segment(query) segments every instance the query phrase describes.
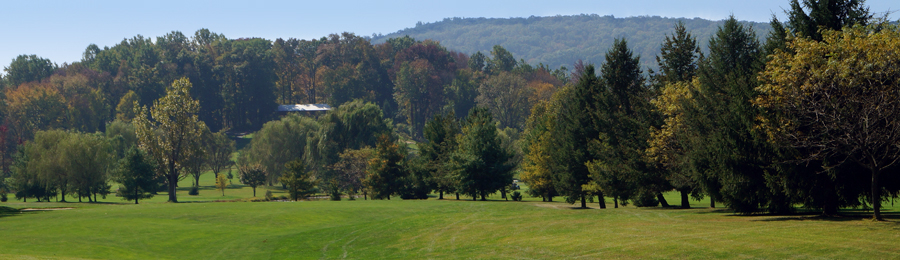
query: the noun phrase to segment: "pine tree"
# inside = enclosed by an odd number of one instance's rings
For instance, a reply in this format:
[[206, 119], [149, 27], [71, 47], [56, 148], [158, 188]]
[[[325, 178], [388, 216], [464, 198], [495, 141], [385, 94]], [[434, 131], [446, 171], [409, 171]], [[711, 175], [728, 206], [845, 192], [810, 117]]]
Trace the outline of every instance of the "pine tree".
[[513, 156], [511, 152], [503, 148], [497, 134], [497, 128], [489, 111], [484, 108], [474, 108], [469, 113], [461, 130], [461, 134], [458, 139], [458, 147], [451, 157], [452, 166], [456, 173], [460, 191], [466, 194], [470, 194], [474, 199], [479, 196], [484, 201], [488, 195], [495, 192], [512, 183], [512, 178], [514, 165], [510, 164], [509, 160]]
[[559, 164], [560, 168], [553, 180], [560, 195], [565, 196], [568, 204], [580, 200], [582, 207], [586, 207], [586, 201], [588, 194], [582, 189], [582, 185], [588, 184], [591, 180], [590, 173], [586, 164], [595, 159], [589, 148], [590, 142], [600, 136], [600, 121], [604, 119], [606, 109], [603, 103], [605, 92], [596, 73], [593, 65], [587, 65], [582, 73], [580, 78], [569, 95], [563, 98], [564, 101], [560, 108], [556, 120], [557, 133], [559, 152], [554, 155], [554, 161]]

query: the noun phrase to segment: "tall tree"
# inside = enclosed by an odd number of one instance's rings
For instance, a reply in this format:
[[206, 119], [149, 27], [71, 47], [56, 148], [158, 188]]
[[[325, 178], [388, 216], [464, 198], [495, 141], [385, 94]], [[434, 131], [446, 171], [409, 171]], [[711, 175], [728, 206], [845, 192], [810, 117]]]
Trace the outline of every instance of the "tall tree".
[[139, 147], [148, 152], [162, 169], [161, 173], [167, 178], [169, 202], [177, 202], [176, 187], [179, 176], [179, 172], [185, 159], [196, 153], [199, 148], [198, 136], [206, 129], [206, 125], [198, 119], [199, 103], [190, 97], [191, 84], [185, 77], [172, 83], [165, 96], [154, 102], [154, 106], [148, 110], [145, 106], [138, 111], [139, 116], [134, 119], [134, 123], [139, 141]]
[[791, 211], [790, 204], [782, 193], [770, 191], [766, 181], [766, 171], [776, 154], [763, 133], [756, 126], [756, 118], [763, 115], [761, 110], [749, 103], [759, 95], [755, 89], [757, 85], [757, 74], [762, 68], [762, 50], [753, 29], [740, 24], [734, 17], [729, 17], [709, 42], [710, 54], [702, 63], [699, 70], [698, 85], [691, 94], [696, 102], [686, 111], [687, 119], [693, 133], [689, 153], [693, 170], [697, 171], [701, 186], [715, 200], [723, 200], [728, 206], [741, 213], [750, 213], [766, 210], [773, 212]]
[[758, 105], [774, 110], [778, 116], [767, 125], [780, 144], [805, 152], [797, 154], [798, 163], [824, 160], [833, 164], [825, 165], [826, 173], [837, 179], [843, 179], [838, 174], [852, 174], [827, 169], [853, 163], [858, 164], [868, 170], [868, 174], [852, 173], [855, 179], [870, 179], [869, 203], [873, 206], [873, 219], [882, 220], [881, 210], [882, 194], [886, 191], [896, 194], [899, 187], [895, 184], [878, 182], [886, 176], [896, 178], [896, 171], [890, 170], [900, 159], [900, 150], [896, 145], [900, 140], [900, 97], [897, 93], [900, 88], [900, 75], [897, 50], [900, 46], [900, 30], [895, 25], [886, 28], [862, 27], [849, 28], [842, 31], [824, 31], [821, 43], [811, 39], [799, 38], [788, 44], [793, 53], [781, 52], [775, 54], [760, 77], [764, 83], [758, 90], [764, 94], [755, 101]]
[[421, 157], [427, 161], [427, 169], [431, 174], [431, 179], [435, 189], [439, 194], [439, 199], [443, 199], [444, 192], [454, 192], [457, 185], [452, 171], [447, 166], [450, 161], [450, 156], [457, 147], [457, 136], [460, 132], [459, 125], [453, 112], [442, 115], [435, 115], [430, 121], [425, 124], [424, 135], [427, 141], [419, 144]]
[[555, 123], [558, 133], [560, 152], [554, 157], [560, 167], [559, 172], [553, 175], [557, 191], [570, 203], [580, 200], [582, 207], [586, 208], [587, 193], [582, 190], [582, 185], [588, 184], [592, 180], [586, 163], [596, 159], [589, 146], [592, 141], [600, 136], [601, 125], [599, 123], [606, 108], [602, 101], [606, 93], [596, 73], [593, 65], [587, 65], [571, 92], [566, 93], [563, 104], [560, 108]]
[[593, 112], [601, 114], [595, 117], [600, 120], [601, 134], [592, 142], [598, 158], [588, 164], [592, 177], [609, 196], [625, 200], [643, 193], [654, 196], [671, 188], [655, 168], [648, 167], [644, 159], [652, 118], [649, 105], [652, 93], [644, 83], [639, 60], [628, 47], [626, 39], [617, 40], [605, 56], [606, 60], [601, 67], [601, 81], [608, 93], [601, 102], [605, 103], [606, 111]]
[[501, 141], [497, 135], [497, 128], [489, 111], [483, 108], [474, 108], [469, 113], [462, 128], [458, 141], [458, 147], [451, 156], [451, 164], [457, 175], [460, 191], [470, 195], [474, 198], [480, 196], [482, 201], [486, 200], [487, 195], [498, 191], [511, 183], [514, 165], [509, 163], [512, 153], [502, 148]]
[[532, 106], [531, 98], [535, 90], [528, 87], [524, 78], [517, 74], [505, 72], [501, 72], [489, 78], [478, 87], [478, 95], [475, 100], [480, 107], [489, 109], [499, 122], [501, 128], [510, 127], [522, 129]]
[[3, 67], [7, 75], [3, 78], [7, 81], [7, 85], [14, 87], [27, 82], [39, 81], [50, 76], [56, 68], [56, 65], [52, 63], [49, 59], [42, 58], [35, 55], [19, 55], [12, 61], [8, 67]]
[[790, 11], [786, 11], [789, 17], [788, 26], [795, 35], [800, 35], [818, 41], [822, 40], [821, 29], [839, 30], [844, 27], [856, 24], [865, 25], [872, 16], [869, 12], [869, 8], [863, 5], [865, 0], [803, 0], [802, 6], [798, 0], [791, 0], [790, 5]]
[[657, 115], [661, 116], [662, 121], [660, 126], [652, 126], [648, 142], [647, 155], [650, 163], [656, 164], [656, 168], [662, 171], [672, 186], [681, 193], [681, 208], [690, 208], [689, 193], [699, 197], [700, 193], [691, 171], [685, 164], [686, 160], [685, 147], [682, 143], [689, 133], [685, 132], [683, 102], [690, 102], [690, 83], [696, 75], [699, 60], [702, 56], [696, 38], [687, 31], [683, 23], [679, 22], [675, 26], [675, 31], [671, 36], [667, 35], [656, 59], [660, 69], [659, 73], [651, 76], [652, 83], [656, 85], [658, 96], [651, 101]]

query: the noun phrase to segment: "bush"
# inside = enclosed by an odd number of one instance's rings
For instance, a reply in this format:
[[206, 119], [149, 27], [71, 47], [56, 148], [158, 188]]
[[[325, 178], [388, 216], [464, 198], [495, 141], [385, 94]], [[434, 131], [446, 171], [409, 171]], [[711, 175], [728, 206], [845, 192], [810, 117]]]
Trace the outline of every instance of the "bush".
[[274, 200], [274, 197], [271, 191], [269, 190], [267, 190], [265, 194], [265, 199], [268, 201]]
[[283, 200], [287, 200], [288, 198], [287, 196], [283, 195], [281, 196], [279, 196], [278, 199]]
[[511, 199], [514, 201], [522, 201], [522, 196], [520, 192], [518, 191], [514, 191], [511, 195]]
[[190, 195], [194, 196], [199, 195], [199, 188], [195, 186], [193, 187], [192, 187], [188, 193], [188, 195]]
[[0, 195], [0, 202], [7, 202], [8, 200], [7, 194], [5, 193], [1, 194]]
[[641, 192], [634, 201], [633, 200], [635, 206], [640, 207], [655, 207], [659, 205], [659, 203], [657, 199], [655, 194], [648, 192]]

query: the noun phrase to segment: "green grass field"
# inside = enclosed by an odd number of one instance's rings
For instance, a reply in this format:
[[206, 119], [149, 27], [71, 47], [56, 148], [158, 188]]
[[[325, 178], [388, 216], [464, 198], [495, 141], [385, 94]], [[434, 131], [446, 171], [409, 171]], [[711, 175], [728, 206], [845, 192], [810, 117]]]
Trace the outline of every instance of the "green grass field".
[[[210, 173], [200, 181], [206, 187], [199, 196], [188, 196], [186, 187], [179, 191], [179, 200], [192, 203], [165, 203], [165, 194], [137, 205], [112, 197], [97, 203], [44, 203], [13, 201], [0, 204], [0, 246], [0, 259], [331, 259], [524, 258], [540, 259], [599, 258], [829, 258], [900, 259], [900, 217], [893, 208], [886, 209], [889, 221], [872, 223], [865, 212], [845, 211], [849, 216], [825, 219], [812, 216], [737, 216], [719, 209], [707, 209], [708, 202], [695, 202], [693, 210], [630, 207], [601, 209], [573, 209], [573, 205], [559, 202], [550, 203], [531, 198], [524, 202], [491, 201], [485, 202], [446, 200], [403, 201], [398, 199], [387, 201], [211, 202], [218, 199], [238, 199], [251, 197], [250, 187], [236, 187], [226, 190], [226, 196], [208, 187], [213, 181]], [[17, 211], [26, 208], [47, 208], [68, 207], [75, 209], [48, 211]], [[677, 194], [666, 194], [670, 203], [678, 204]], [[266, 189], [257, 189], [259, 197]], [[190, 186], [186, 179], [182, 187]]]

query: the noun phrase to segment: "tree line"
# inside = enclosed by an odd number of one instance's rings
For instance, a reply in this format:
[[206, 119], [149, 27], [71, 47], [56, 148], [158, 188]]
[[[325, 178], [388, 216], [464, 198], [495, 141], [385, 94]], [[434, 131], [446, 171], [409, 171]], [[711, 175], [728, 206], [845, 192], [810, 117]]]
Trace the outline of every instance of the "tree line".
[[[342, 193], [383, 198], [425, 199], [430, 192], [461, 194], [482, 198], [499, 191], [505, 198], [515, 173], [530, 186], [529, 194], [550, 200], [559, 195], [586, 208], [588, 200], [612, 198], [615, 205], [669, 206], [661, 192], [676, 190], [681, 193], [682, 207], [689, 207], [688, 198], [708, 197], [740, 213], [790, 213], [798, 204], [833, 215], [842, 207], [873, 208], [875, 219], [880, 219], [880, 203], [900, 191], [896, 171], [898, 130], [895, 109], [897, 27], [874, 17], [861, 1], [791, 1], [786, 24], [772, 18], [773, 29], [761, 44], [754, 30], [731, 17], [717, 29], [704, 54], [696, 37], [680, 22], [665, 39], [656, 58], [658, 69], [645, 71], [627, 39], [615, 39], [599, 66], [576, 61], [572, 69], [529, 65], [498, 45], [489, 52], [466, 55], [445, 49], [439, 42], [402, 37], [372, 45], [367, 39], [347, 33], [311, 40], [228, 39], [202, 29], [190, 41], [177, 31], [151, 42], [139, 36], [103, 50], [90, 45], [82, 62], [59, 67], [37, 56], [20, 56], [6, 70], [2, 127], [5, 165], [12, 165], [17, 191], [28, 190], [24, 176], [38, 176], [47, 191], [84, 197], [104, 193], [80, 184], [83, 178], [51, 169], [69, 148], [57, 140], [84, 139], [79, 146], [115, 147], [112, 157], [125, 166], [127, 155], [144, 154], [174, 203], [176, 181], [202, 169], [224, 169], [232, 162], [222, 159], [234, 149], [222, 130], [260, 129], [235, 161], [242, 180], [250, 186], [282, 184], [295, 197], [317, 190], [339, 198]], [[315, 118], [288, 114], [275, 121], [274, 103], [330, 103], [337, 108]], [[110, 145], [111, 140], [131, 140], [132, 145]], [[118, 127], [131, 134], [108, 137]], [[107, 133], [105, 139], [87, 133], [96, 131]], [[142, 152], [126, 152], [131, 146]]]
[[895, 55], [897, 27], [874, 18], [862, 1], [791, 1], [788, 22], [782, 23], [773, 17], [773, 30], [761, 44], [752, 29], [741, 24], [733, 17], [725, 21], [708, 43], [709, 53], [702, 53], [696, 39], [681, 23], [675, 25], [675, 32], [667, 36], [656, 59], [659, 70], [643, 74], [625, 39], [616, 40], [596, 74], [594, 65], [585, 66], [583, 73], [572, 79], [575, 83], [560, 90], [549, 100], [534, 106], [524, 136], [525, 159], [521, 178], [531, 185], [531, 194], [548, 199], [560, 195], [585, 207], [587, 199], [597, 195], [603, 208], [603, 197], [612, 197], [615, 204], [631, 202], [639, 206], [669, 205], [661, 193], [674, 189], [681, 193], [681, 207], [689, 207], [689, 197], [711, 199], [711, 208], [719, 201], [742, 215], [764, 212], [782, 214], [794, 211], [796, 205], [820, 210], [827, 215], [836, 214], [841, 207], [861, 207], [873, 210], [875, 219], [881, 219], [880, 202], [898, 195], [896, 129], [897, 75]]

